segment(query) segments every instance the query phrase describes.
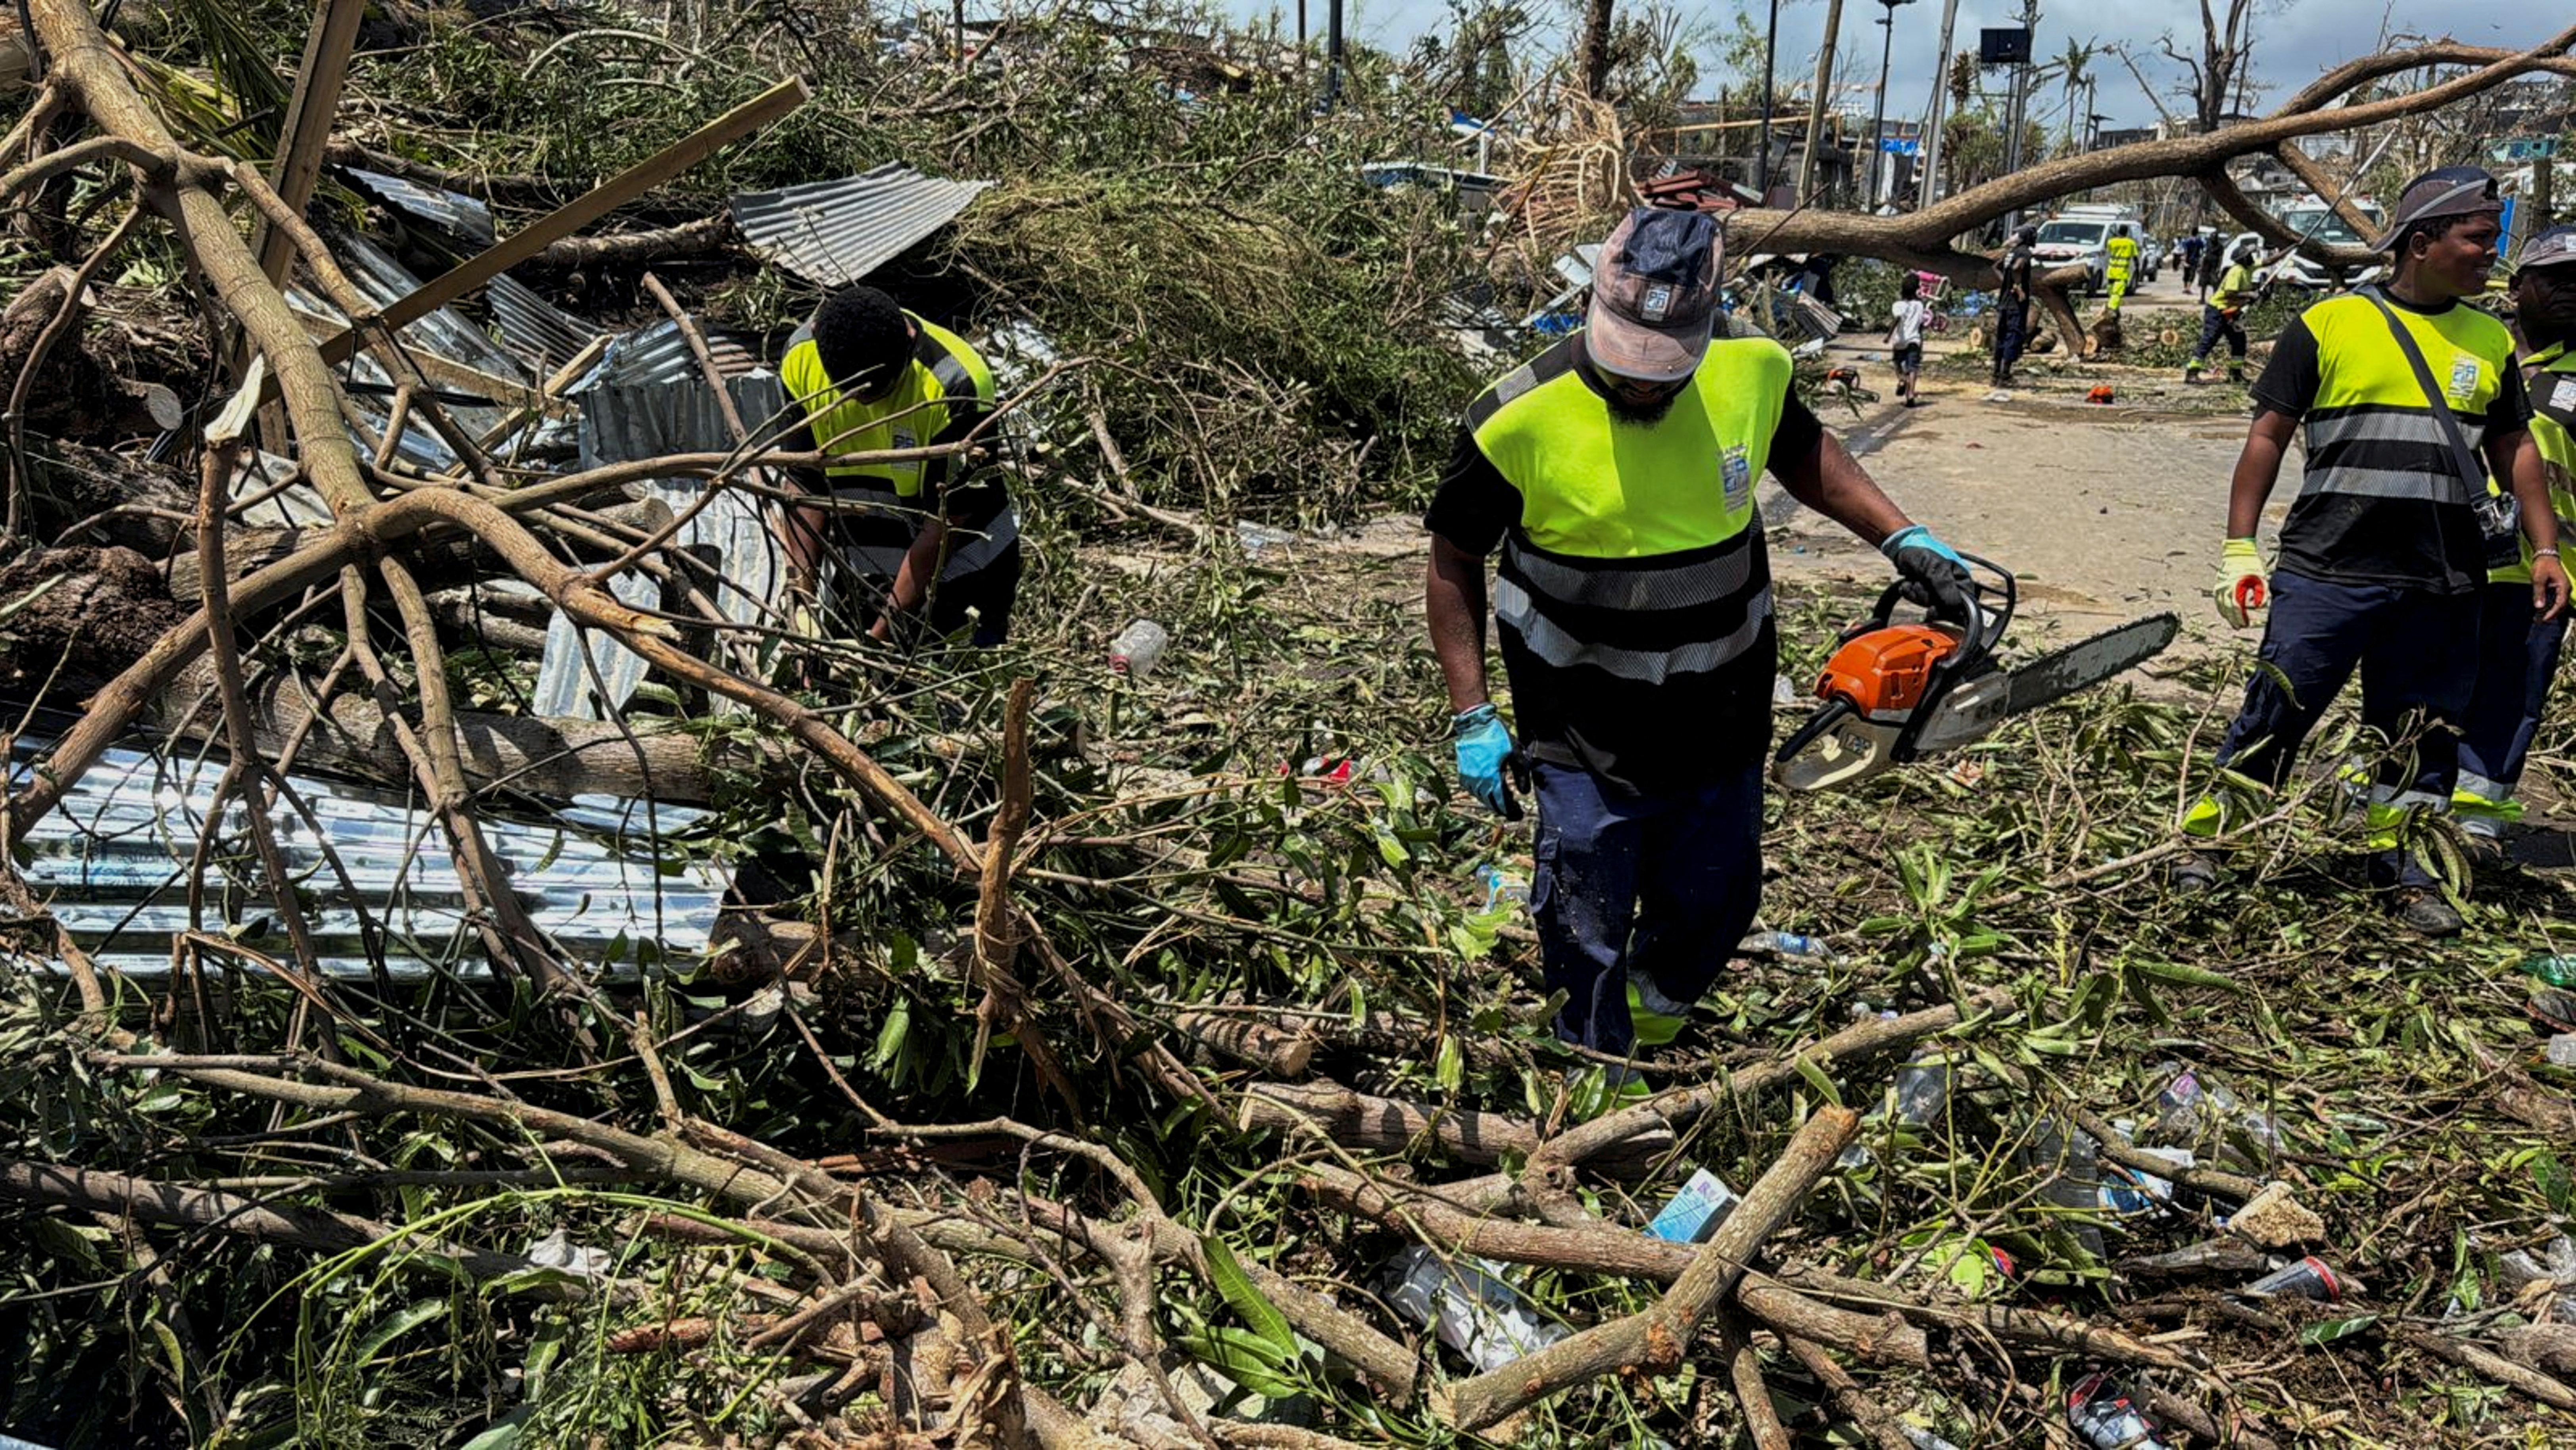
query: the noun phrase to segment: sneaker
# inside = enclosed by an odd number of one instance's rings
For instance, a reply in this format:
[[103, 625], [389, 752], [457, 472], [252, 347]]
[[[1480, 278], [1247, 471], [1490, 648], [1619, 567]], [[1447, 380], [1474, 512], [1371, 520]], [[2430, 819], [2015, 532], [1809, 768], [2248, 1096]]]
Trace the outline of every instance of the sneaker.
[[2175, 859], [2168, 871], [2169, 884], [2178, 892], [2197, 893], [2214, 889], [2218, 883], [2217, 865], [2207, 856], [2194, 852], [2187, 852]]
[[1668, 1045], [1676, 1039], [1688, 1022], [1691, 1006], [1668, 999], [1648, 981], [1632, 977], [1625, 988], [1637, 1045], [1651, 1047]]
[[2422, 936], [2439, 939], [2458, 935], [2464, 927], [2462, 916], [2437, 892], [2427, 888], [2402, 888], [2391, 897], [2390, 908], [2402, 926]]
[[2186, 366], [2183, 381], [2187, 384], [2199, 384], [2202, 380], [2203, 370], [2197, 363]]

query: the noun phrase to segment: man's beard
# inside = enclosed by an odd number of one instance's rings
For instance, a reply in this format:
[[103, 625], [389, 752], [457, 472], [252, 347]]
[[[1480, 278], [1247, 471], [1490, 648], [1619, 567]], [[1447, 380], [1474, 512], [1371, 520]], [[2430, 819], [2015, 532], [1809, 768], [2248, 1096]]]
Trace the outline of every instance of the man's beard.
[[1668, 413], [1680, 395], [1679, 389], [1665, 394], [1648, 403], [1637, 403], [1628, 401], [1615, 392], [1605, 395], [1604, 401], [1614, 422], [1634, 426], [1648, 426], [1658, 422]]

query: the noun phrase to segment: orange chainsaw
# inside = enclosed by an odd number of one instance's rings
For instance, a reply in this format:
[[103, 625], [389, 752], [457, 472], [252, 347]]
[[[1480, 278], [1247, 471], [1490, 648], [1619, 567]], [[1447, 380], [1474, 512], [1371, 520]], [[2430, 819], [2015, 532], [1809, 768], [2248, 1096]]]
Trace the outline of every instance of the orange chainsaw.
[[2112, 677], [2161, 653], [2179, 632], [2179, 619], [2171, 613], [2150, 616], [2076, 643], [2013, 670], [1999, 669], [1993, 656], [2016, 611], [2014, 576], [1989, 560], [1962, 554], [1970, 572], [1962, 618], [1900, 622], [1894, 617], [1906, 586], [1893, 584], [1882, 594], [1870, 619], [1846, 633], [1816, 682], [1820, 707], [1777, 751], [1772, 779], [1793, 791], [1851, 785], [1904, 763], [1975, 741], [2010, 719]]

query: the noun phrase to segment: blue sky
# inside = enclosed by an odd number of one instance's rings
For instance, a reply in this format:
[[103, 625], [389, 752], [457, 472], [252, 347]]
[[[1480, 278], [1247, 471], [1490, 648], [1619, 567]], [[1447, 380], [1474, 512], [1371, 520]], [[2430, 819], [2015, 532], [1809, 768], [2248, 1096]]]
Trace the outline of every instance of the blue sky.
[[[2377, 49], [2383, 25], [2392, 33], [2451, 38], [2478, 45], [2529, 46], [2547, 38], [2567, 17], [2560, 5], [2437, 5], [2424, 0], [2256, 0], [2255, 77], [2275, 101], [2338, 63]], [[2042, 0], [2034, 47], [2041, 57], [2061, 52], [2069, 39], [2126, 45], [2151, 83], [2168, 92], [2183, 72], [2162, 56], [2156, 41], [2169, 33], [2179, 48], [2196, 54], [2199, 30], [2198, 6], [2179, 0], [2131, 0], [2131, 4]], [[1888, 106], [1891, 116], [1919, 116], [1934, 74], [1943, 0], [1913, 0], [1897, 10]], [[1347, 0], [1350, 32], [1368, 42], [1400, 51], [1418, 34], [1450, 24], [1446, 0]], [[1811, 74], [1827, 8], [1823, 0], [1781, 0], [1778, 65], [1782, 74]], [[2156, 111], [2118, 59], [2106, 55], [2097, 62], [2097, 108], [2111, 127], [2151, 124]], [[1875, 81], [1880, 38], [1877, 0], [1846, 0], [1843, 29], [1845, 79]], [[1973, 48], [1979, 28], [2010, 23], [2019, 0], [1959, 0], [1953, 48]], [[1228, 9], [1249, 19], [1280, 11], [1286, 28], [1294, 26], [1295, 0], [1223, 0]], [[1763, 5], [1684, 6], [1684, 14], [1706, 14], [1723, 28], [1740, 8], [1762, 24]], [[2063, 113], [2061, 93], [2045, 93], [2040, 118], [2054, 127]], [[1312, 34], [1322, 34], [1325, 0], [1307, 0]], [[1861, 92], [1856, 105], [1866, 111], [1870, 97]]]

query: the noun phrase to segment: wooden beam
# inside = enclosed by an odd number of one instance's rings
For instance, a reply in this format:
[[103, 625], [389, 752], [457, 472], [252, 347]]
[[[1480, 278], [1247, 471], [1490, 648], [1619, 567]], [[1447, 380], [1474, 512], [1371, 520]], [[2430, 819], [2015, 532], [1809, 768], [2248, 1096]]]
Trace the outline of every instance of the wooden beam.
[[[803, 79], [790, 77], [696, 131], [415, 290], [384, 310], [387, 325], [397, 329], [459, 298], [556, 241], [569, 236], [701, 162], [718, 149], [796, 111], [811, 97]], [[349, 357], [356, 338], [345, 329], [320, 347], [324, 360], [334, 364]]]
[[[301, 217], [310, 203], [343, 89], [343, 84], [367, 0], [320, 0], [319, 12], [310, 30], [279, 152], [269, 173], [271, 187], [294, 213]], [[283, 285], [294, 254], [291, 239], [278, 229], [262, 224], [258, 262], [272, 285]]]

